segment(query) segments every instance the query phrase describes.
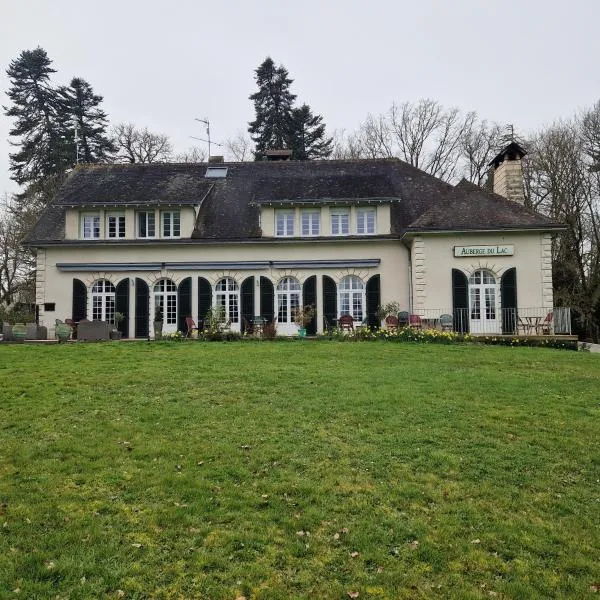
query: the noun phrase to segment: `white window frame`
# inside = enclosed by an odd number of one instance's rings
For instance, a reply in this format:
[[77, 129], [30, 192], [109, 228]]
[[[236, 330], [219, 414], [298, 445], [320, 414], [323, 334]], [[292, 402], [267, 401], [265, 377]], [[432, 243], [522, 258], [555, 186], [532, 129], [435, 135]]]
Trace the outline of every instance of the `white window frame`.
[[[106, 220], [105, 227], [106, 235], [105, 237], [109, 239], [121, 239], [126, 237], [126, 225], [125, 214], [122, 212], [110, 212], [106, 214]], [[110, 220], [115, 218], [115, 231], [116, 235], [111, 235], [110, 230]], [[122, 236], [121, 234], [121, 222], [122, 224]]]
[[[371, 235], [376, 234], [377, 228], [377, 211], [375, 207], [366, 207], [362, 208], [357, 208], [356, 213], [356, 235]], [[372, 215], [372, 220], [371, 227], [369, 227], [369, 215]]]
[[[301, 211], [300, 224], [300, 232], [303, 237], [312, 237], [319, 236], [320, 234], [321, 211], [318, 209], [308, 209]], [[307, 230], [305, 233], [305, 224]]]
[[173, 326], [177, 327], [178, 305], [178, 296], [177, 285], [171, 279], [165, 278], [156, 282], [153, 287], [154, 303], [154, 316], [158, 307], [161, 309], [163, 316], [163, 326], [169, 329]]
[[[345, 236], [350, 234], [350, 216], [351, 212], [349, 208], [333, 208], [330, 210], [331, 230], [331, 236]], [[345, 228], [343, 225], [343, 217], [346, 217]]]
[[278, 323], [294, 324], [295, 310], [302, 305], [302, 287], [299, 281], [293, 277], [285, 277], [279, 281], [276, 287], [276, 304], [275, 309]]
[[[156, 212], [152, 210], [145, 211], [136, 211], [136, 234], [138, 238], [145, 239], [156, 239]], [[142, 235], [140, 224], [140, 218], [145, 214], [146, 235]], [[148, 235], [149, 225], [148, 221], [151, 214], [153, 218], [153, 235]]]
[[[81, 239], [100, 239], [100, 213], [96, 212], [92, 213], [81, 213], [81, 224], [80, 233]], [[86, 235], [86, 231], [87, 229], [86, 225], [91, 219], [91, 230], [90, 228], [91, 235]]]
[[[275, 210], [275, 237], [293, 237], [295, 228], [295, 210], [284, 209], [284, 210]], [[280, 231], [280, 221], [282, 226]]]
[[347, 275], [340, 280], [338, 287], [338, 318], [345, 314], [351, 315], [355, 323], [362, 323], [366, 317], [366, 285], [357, 275]]
[[111, 282], [105, 279], [102, 279], [95, 282], [91, 287], [90, 297], [91, 299], [91, 309], [92, 319], [103, 321], [114, 324], [114, 318], [116, 307], [116, 288]]
[[[170, 210], [166, 211], [161, 211], [160, 215], [161, 227], [161, 234], [163, 238], [177, 238], [181, 237], [181, 214], [180, 210]], [[169, 214], [169, 222], [168, 231], [165, 227], [165, 217]], [[175, 221], [177, 221], [177, 228], [175, 228]]]
[[213, 302], [213, 306], [222, 306], [224, 309], [224, 316], [225, 322], [229, 322], [237, 325], [240, 321], [240, 288], [236, 281], [231, 277], [224, 277], [215, 283]]

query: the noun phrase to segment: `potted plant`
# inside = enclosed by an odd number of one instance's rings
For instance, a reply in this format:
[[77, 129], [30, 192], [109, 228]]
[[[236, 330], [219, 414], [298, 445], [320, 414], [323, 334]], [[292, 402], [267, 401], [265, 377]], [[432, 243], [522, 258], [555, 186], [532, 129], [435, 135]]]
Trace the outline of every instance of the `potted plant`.
[[400, 310], [399, 302], [393, 301], [383, 305], [378, 306], [376, 311], [376, 315], [379, 321], [380, 322], [384, 321], [388, 316], [397, 316]]
[[114, 324], [110, 331], [110, 336], [111, 340], [120, 340], [122, 337], [122, 333], [119, 329], [120, 325], [123, 321], [125, 317], [124, 317], [123, 313], [119, 312], [115, 312], [114, 317]]
[[19, 342], [23, 342], [26, 336], [27, 330], [26, 325], [22, 323], [16, 323], [12, 328], [12, 334], [15, 341]]
[[315, 307], [311, 305], [307, 305], [296, 308], [294, 312], [294, 321], [298, 328], [298, 333], [299, 337], [306, 337], [306, 328], [310, 323], [313, 319], [316, 313]]
[[153, 321], [154, 333], [154, 338], [158, 340], [162, 338], [163, 318], [163, 312], [161, 306], [157, 306], [155, 310], [154, 323]]

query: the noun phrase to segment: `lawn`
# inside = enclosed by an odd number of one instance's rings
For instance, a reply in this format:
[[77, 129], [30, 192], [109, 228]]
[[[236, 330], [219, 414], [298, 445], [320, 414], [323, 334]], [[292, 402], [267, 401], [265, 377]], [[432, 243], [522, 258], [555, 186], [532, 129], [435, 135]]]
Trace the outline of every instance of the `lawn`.
[[293, 341], [278, 343], [116, 343], [49, 346], [0, 345], [0, 598], [140, 598], [183, 599], [394, 598], [600, 598], [600, 356], [583, 353], [527, 348]]

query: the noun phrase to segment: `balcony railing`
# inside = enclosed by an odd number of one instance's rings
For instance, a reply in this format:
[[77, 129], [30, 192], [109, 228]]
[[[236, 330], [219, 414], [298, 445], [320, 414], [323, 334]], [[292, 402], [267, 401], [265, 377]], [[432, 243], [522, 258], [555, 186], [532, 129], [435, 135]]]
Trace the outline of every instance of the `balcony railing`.
[[445, 329], [463, 333], [470, 333], [474, 335], [571, 335], [571, 309], [567, 307], [555, 307], [551, 309], [535, 307], [519, 308], [505, 308], [497, 310], [487, 310], [483, 306], [479, 312], [468, 309], [433, 309], [417, 310], [412, 313], [420, 317], [420, 327], [425, 328]]

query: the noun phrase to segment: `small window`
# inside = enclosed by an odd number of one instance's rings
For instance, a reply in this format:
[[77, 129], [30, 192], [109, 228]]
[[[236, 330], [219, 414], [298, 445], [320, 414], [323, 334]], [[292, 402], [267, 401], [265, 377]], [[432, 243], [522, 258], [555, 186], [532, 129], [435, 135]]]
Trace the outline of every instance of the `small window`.
[[331, 211], [331, 234], [335, 236], [342, 235], [349, 235], [350, 231], [349, 222], [350, 224], [350, 213], [349, 209], [335, 209]]
[[356, 233], [361, 235], [368, 234], [376, 234], [376, 208], [359, 208], [357, 212]]
[[276, 236], [281, 237], [289, 237], [294, 235], [294, 227], [295, 215], [293, 210], [281, 210], [276, 212]]
[[208, 167], [205, 174], [205, 178], [225, 178], [227, 175], [228, 167]]
[[81, 221], [81, 234], [82, 238], [87, 239], [96, 239], [100, 237], [100, 218], [99, 214], [95, 213], [96, 214], [83, 214]]
[[301, 212], [301, 224], [302, 236], [318, 236], [320, 232], [320, 211], [317, 210], [313, 211], [307, 211], [309, 210]]
[[180, 237], [180, 211], [166, 211], [161, 213], [162, 219], [162, 237]]
[[137, 225], [138, 227], [137, 234], [139, 238], [154, 238], [156, 234], [155, 231], [155, 215], [154, 211], [146, 211], [142, 212], [137, 212]]
[[53, 302], [51, 303], [44, 303], [44, 311], [47, 312], [54, 312], [55, 310], [55, 303]]
[[121, 213], [116, 213], [114, 214], [108, 214], [106, 227], [107, 225], [108, 238], [125, 238], [125, 215]]

